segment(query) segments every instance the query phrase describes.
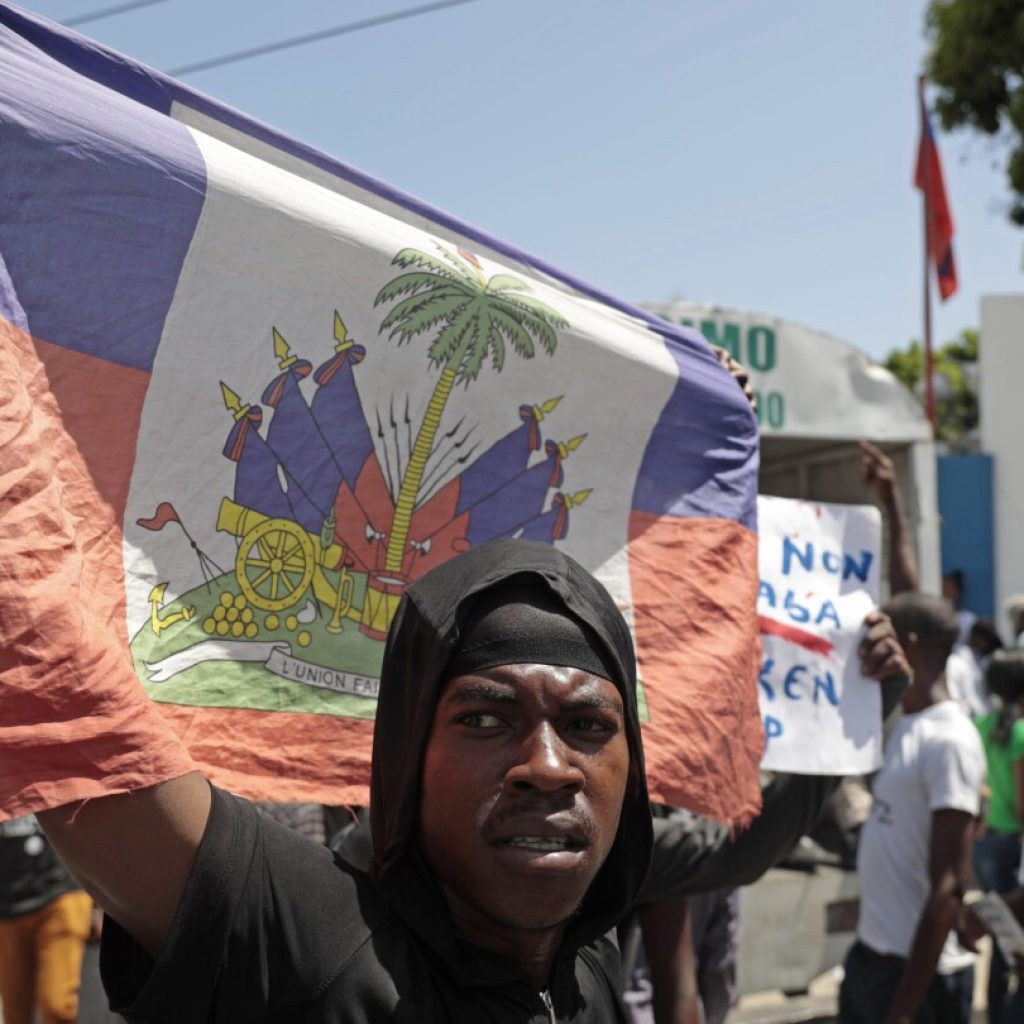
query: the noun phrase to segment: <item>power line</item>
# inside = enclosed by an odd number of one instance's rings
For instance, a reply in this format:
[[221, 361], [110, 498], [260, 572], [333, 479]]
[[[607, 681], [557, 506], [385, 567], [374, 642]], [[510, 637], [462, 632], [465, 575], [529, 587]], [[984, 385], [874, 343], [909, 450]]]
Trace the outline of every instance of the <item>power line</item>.
[[155, 4], [165, 2], [165, 0], [129, 0], [129, 2], [122, 3], [93, 11], [88, 13], [63, 20], [62, 24], [67, 27], [72, 27], [109, 17]]
[[[171, 76], [178, 77], [198, 71], [241, 61], [286, 49], [293, 48], [324, 39], [351, 33], [469, 3], [477, 0], [439, 0], [434, 2], [346, 24], [213, 58], [169, 69], [166, 73]], [[147, 0], [147, 2], [158, 2], [158, 0]]]

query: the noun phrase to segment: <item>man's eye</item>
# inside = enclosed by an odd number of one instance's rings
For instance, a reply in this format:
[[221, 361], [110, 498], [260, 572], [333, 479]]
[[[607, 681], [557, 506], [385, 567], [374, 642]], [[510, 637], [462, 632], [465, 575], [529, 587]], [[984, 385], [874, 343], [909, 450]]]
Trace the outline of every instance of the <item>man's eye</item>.
[[573, 720], [569, 724], [569, 728], [576, 732], [588, 733], [596, 736], [614, 733], [618, 728], [612, 723], [603, 719], [593, 718], [582, 718]]
[[474, 729], [486, 729], [500, 727], [503, 723], [501, 719], [492, 714], [479, 712], [460, 716], [457, 721], [461, 724]]

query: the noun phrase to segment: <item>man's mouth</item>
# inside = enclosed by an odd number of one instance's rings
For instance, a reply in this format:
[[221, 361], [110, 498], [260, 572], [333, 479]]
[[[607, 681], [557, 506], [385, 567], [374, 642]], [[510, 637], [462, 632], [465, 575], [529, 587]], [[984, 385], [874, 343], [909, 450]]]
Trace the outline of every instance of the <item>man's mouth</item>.
[[507, 820], [488, 838], [493, 846], [514, 856], [535, 859], [551, 858], [550, 863], [555, 864], [570, 856], [574, 860], [591, 844], [588, 831], [584, 823], [567, 815], [562, 814], [553, 816], [525, 815], [518, 816], [519, 820]]
[[503, 841], [500, 845], [521, 848], [536, 852], [558, 852], [582, 849], [583, 843], [570, 837], [516, 836]]

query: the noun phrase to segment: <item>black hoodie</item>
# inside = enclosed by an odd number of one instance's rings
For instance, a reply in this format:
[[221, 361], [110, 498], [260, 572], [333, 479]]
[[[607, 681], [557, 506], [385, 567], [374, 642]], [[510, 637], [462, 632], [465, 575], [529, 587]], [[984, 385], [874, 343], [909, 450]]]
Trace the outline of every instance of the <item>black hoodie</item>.
[[[598, 1024], [620, 1020], [618, 951], [610, 933], [640, 893], [651, 855], [652, 835], [635, 694], [635, 661], [629, 630], [606, 590], [567, 556], [546, 545], [504, 540], [482, 546], [437, 568], [410, 588], [400, 607], [385, 651], [375, 732], [371, 789], [371, 817], [376, 857], [370, 877], [300, 837], [259, 817], [248, 803], [215, 790], [211, 818], [167, 943], [156, 965], [112, 922], [104, 937], [103, 972], [113, 1006], [131, 1020], [183, 1023], [270, 1021], [365, 1024], [372, 1022], [574, 1022]], [[415, 845], [422, 761], [446, 666], [458, 644], [460, 625], [476, 597], [519, 576], [540, 581], [599, 638], [623, 699], [631, 769], [617, 837], [566, 936], [545, 994], [537, 993], [514, 964], [457, 938], [439, 886]]]

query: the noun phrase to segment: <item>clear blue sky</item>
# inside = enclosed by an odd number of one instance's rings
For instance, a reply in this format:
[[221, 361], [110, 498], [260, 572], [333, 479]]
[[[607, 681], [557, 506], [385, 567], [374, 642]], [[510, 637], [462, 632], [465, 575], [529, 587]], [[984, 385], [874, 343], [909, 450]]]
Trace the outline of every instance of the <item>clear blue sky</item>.
[[[877, 356], [921, 333], [921, 211], [911, 180], [918, 128], [914, 81], [924, 52], [923, 0], [826, 3], [815, 0], [478, 0], [468, 5], [184, 77], [189, 84], [628, 300], [682, 298], [747, 308], [796, 320], [838, 335]], [[420, 0], [295, 0], [274, 4], [245, 0], [166, 0], [153, 6], [79, 27], [79, 31], [160, 70], [411, 6]], [[980, 137], [942, 135], [940, 141], [954, 215], [961, 291], [945, 305], [935, 304], [935, 339], [939, 342], [978, 322], [980, 295], [1024, 291], [1024, 232], [1006, 223], [1005, 154]], [[102, 8], [114, 0], [36, 0], [30, 8], [57, 21]]]

